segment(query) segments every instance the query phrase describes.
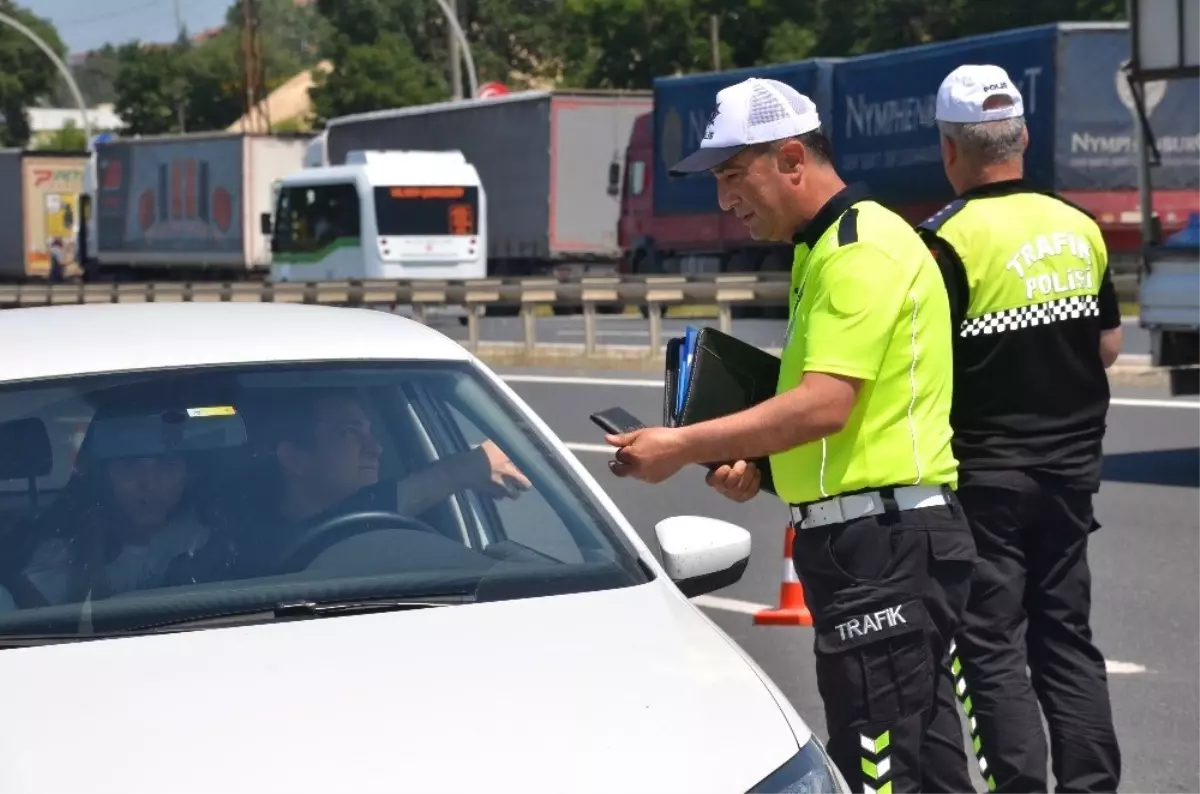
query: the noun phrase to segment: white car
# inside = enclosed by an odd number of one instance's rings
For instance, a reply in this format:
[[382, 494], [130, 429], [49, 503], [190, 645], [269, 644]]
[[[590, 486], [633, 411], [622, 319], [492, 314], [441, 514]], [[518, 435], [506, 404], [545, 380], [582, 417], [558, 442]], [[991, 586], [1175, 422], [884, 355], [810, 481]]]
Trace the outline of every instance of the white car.
[[807, 792], [848, 790], [822, 746], [778, 689], [738, 646], [687, 599], [737, 581], [750, 555], [750, 537], [743, 529], [707, 517], [680, 516], [656, 526], [661, 563], [573, 454], [505, 383], [453, 340], [410, 320], [376, 311], [276, 304], [151, 303], [0, 310], [0, 564], [0, 792], [455, 792]]

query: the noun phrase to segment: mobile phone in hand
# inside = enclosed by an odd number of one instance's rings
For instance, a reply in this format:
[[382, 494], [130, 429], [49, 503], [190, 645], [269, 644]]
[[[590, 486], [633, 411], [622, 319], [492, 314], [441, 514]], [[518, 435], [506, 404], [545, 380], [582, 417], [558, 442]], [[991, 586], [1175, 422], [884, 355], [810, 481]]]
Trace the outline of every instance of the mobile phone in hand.
[[589, 415], [590, 420], [610, 434], [620, 434], [644, 428], [646, 425], [627, 411], [619, 407], [615, 407]]

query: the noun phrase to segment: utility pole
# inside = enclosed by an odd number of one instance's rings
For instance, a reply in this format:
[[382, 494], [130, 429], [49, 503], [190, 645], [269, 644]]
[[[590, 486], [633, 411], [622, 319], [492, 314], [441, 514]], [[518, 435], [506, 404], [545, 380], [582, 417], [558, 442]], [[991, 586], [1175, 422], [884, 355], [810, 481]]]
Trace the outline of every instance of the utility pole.
[[[452, 99], [457, 100], [463, 99], [463, 90], [461, 66], [461, 56], [458, 39], [452, 25], [448, 24], [447, 29]], [[458, 18], [458, 0], [446, 0], [450, 12], [456, 21]]]
[[258, 0], [240, 0], [242, 15], [241, 38], [244, 118], [243, 125], [243, 132], [270, 132], [270, 122], [265, 100], [265, 65], [262, 55], [261, 16], [260, 18]]
[[[185, 102], [184, 95], [186, 89], [183, 80], [179, 80], [176, 93], [176, 104], [177, 116], [180, 132], [186, 132]], [[177, 44], [181, 49], [187, 45], [181, 7], [181, 0], [174, 0], [174, 12], [177, 31]]]
[[710, 38], [713, 71], [721, 71], [720, 60], [720, 34], [719, 30], [720, 26], [719, 18], [718, 14], [710, 14]]

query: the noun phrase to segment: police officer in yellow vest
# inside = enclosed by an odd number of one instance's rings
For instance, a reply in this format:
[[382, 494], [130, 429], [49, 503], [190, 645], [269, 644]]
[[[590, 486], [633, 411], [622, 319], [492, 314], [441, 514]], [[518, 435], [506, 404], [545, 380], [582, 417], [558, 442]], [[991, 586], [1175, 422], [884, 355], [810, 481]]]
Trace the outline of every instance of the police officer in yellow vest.
[[710, 485], [737, 502], [756, 495], [761, 475], [746, 461], [769, 455], [776, 489], [790, 511], [795, 530], [794, 563], [814, 616], [816, 672], [826, 711], [830, 754], [855, 791], [972, 791], [948, 665], [948, 645], [958, 627], [975, 554], [970, 531], [954, 495], [957, 467], [951, 448], [951, 348], [948, 299], [936, 264], [911, 225], [874, 201], [861, 186], [846, 186], [833, 168], [830, 147], [812, 101], [781, 82], [753, 78], [718, 92], [716, 111], [699, 149], [674, 167], [673, 172], [714, 172], [721, 206], [745, 221], [754, 239], [795, 244], [788, 329], [776, 397], [743, 412], [685, 428], [652, 428], [606, 438], [616, 448], [613, 472], [657, 484], [691, 463], [736, 460], [708, 476]]
[[1105, 659], [1090, 641], [1090, 577], [1086, 554], [1089, 534], [1095, 527], [1091, 496], [1098, 488], [1109, 391], [1105, 368], [1114, 362], [1121, 346], [1121, 323], [1101, 232], [1086, 212], [1022, 181], [1022, 159], [1028, 141], [1021, 94], [1003, 68], [968, 64], [953, 71], [941, 85], [935, 104], [945, 170], [959, 197], [918, 227], [944, 271], [953, 314], [955, 374], [953, 411], [954, 451], [960, 462], [959, 494], [982, 559], [974, 574], [968, 606], [954, 656], [960, 696], [971, 717], [974, 747], [988, 789], [1000, 791], [1047, 791], [1046, 748], [1038, 707], [1040, 699], [1050, 729], [1054, 776], [1061, 791], [1117, 791], [1121, 762], [1107, 693]]

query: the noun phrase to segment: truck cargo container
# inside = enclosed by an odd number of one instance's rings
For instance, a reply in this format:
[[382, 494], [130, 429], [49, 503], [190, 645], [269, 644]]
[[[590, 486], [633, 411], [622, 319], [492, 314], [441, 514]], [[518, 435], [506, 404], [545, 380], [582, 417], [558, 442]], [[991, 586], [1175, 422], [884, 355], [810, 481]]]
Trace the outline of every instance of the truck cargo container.
[[0, 151], [0, 185], [6, 186], [0, 192], [0, 217], [6, 225], [6, 232], [0, 236], [0, 279], [15, 282], [50, 277], [51, 246], [56, 244], [66, 277], [78, 276], [77, 239], [79, 224], [78, 197], [82, 188], [87, 157], [78, 154], [7, 149]]
[[[1130, 55], [1127, 24], [1060, 23], [832, 61], [798, 63], [655, 80], [653, 114], [639, 118], [629, 141], [620, 230], [625, 273], [787, 271], [792, 263], [790, 246], [763, 246], [751, 240], [742, 222], [719, 209], [711, 176], [667, 178], [668, 166], [698, 146], [718, 89], [755, 75], [780, 79], [815, 99], [832, 143], [837, 168], [845, 180], [865, 182], [878, 199], [915, 223], [930, 215], [954, 196], [941, 165], [938, 133], [933, 117], [936, 92], [944, 76], [963, 63], [998, 63], [1021, 83], [1032, 143], [1026, 156], [1027, 177], [1041, 188], [1056, 190], [1096, 214], [1118, 272], [1132, 280], [1140, 245], [1136, 160], [1135, 111], [1121, 67]], [[1196, 79], [1150, 85], [1150, 119], [1162, 161], [1154, 175], [1154, 206], [1159, 222], [1167, 232], [1184, 226], [1189, 212], [1199, 210], [1200, 114]]]
[[619, 213], [618, 182], [623, 153], [636, 117], [651, 110], [650, 92], [566, 91], [526, 91], [487, 100], [463, 100], [335, 118], [327, 124], [328, 161], [332, 166], [344, 163], [348, 151], [364, 150], [458, 150], [477, 169], [488, 196], [488, 275], [495, 277], [535, 275], [567, 276], [614, 272], [620, 252], [616, 233]]
[[201, 133], [113, 140], [96, 145], [93, 175], [89, 176], [88, 275], [151, 280], [161, 280], [265, 277], [271, 261], [270, 238], [260, 230], [260, 214], [273, 211], [277, 182], [302, 168], [308, 136], [228, 133]]
[[[1099, 216], [1111, 252], [1135, 260], [1141, 240], [1138, 198], [1136, 112], [1123, 68], [1131, 55], [1128, 23], [1056, 23], [858, 57], [842, 62], [835, 71], [834, 153], [837, 166], [844, 179], [865, 181], [881, 201], [903, 209], [913, 221], [953, 199], [953, 192], [943, 173], [934, 114], [936, 92], [944, 76], [963, 63], [994, 63], [1004, 68], [1022, 91], [1031, 143], [1025, 157], [1027, 179], [1043, 188], [1054, 190]], [[1147, 110], [1161, 162], [1154, 175], [1156, 209], [1165, 228], [1180, 229], [1197, 208], [1200, 173], [1200, 85], [1195, 79], [1149, 85]]]

